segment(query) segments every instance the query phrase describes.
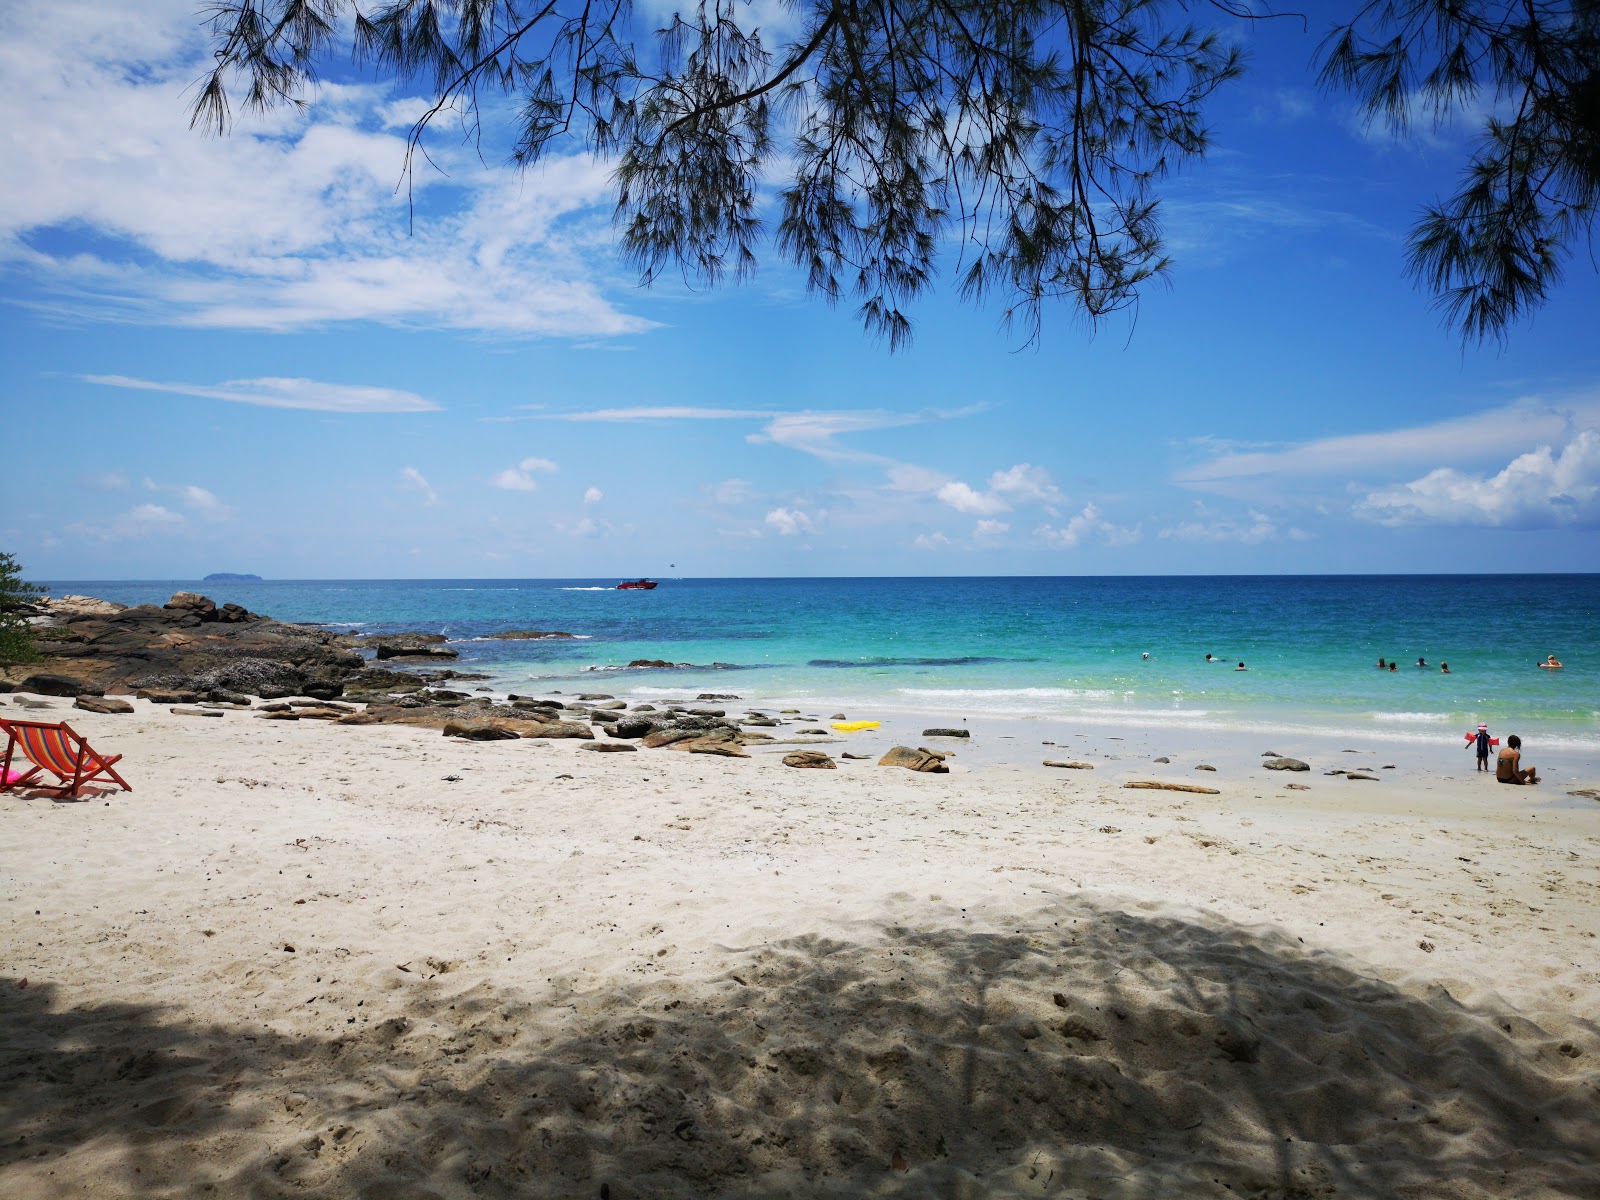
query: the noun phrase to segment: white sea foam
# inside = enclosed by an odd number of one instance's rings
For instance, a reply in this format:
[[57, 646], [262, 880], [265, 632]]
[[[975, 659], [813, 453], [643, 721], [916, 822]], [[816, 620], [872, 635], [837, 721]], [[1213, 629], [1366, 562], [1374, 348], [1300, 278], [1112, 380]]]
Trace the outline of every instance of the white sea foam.
[[1412, 722], [1447, 723], [1462, 719], [1449, 713], [1431, 712], [1374, 712], [1368, 715], [1371, 720], [1389, 722]]
[[598, 592], [613, 591], [618, 589], [608, 587], [598, 586], [572, 586], [570, 587], [563, 587], [555, 590], [582, 592]]
[[959, 688], [896, 688], [899, 694], [917, 697], [968, 700], [1055, 699], [1080, 699], [1103, 700], [1126, 694], [1112, 689], [1082, 689], [1046, 687], [963, 689]]

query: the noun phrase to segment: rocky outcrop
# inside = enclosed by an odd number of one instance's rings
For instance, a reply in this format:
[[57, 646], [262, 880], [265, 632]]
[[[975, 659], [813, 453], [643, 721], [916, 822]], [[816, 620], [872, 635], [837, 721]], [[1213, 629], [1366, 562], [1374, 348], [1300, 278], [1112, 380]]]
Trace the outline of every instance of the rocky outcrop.
[[970, 738], [970, 731], [964, 728], [955, 728], [937, 727], [923, 730], [923, 736], [928, 737], [932, 736], [958, 738]]
[[396, 658], [432, 660], [453, 660], [459, 658], [458, 652], [443, 645], [449, 640], [445, 635], [433, 633], [401, 633], [397, 634], [376, 635], [358, 640], [358, 645], [361, 649], [373, 651], [377, 660], [381, 661]]
[[366, 666], [361, 654], [341, 643], [347, 640], [326, 630], [277, 622], [234, 605], [220, 605], [194, 593], [179, 593], [167, 604], [124, 608], [84, 602], [84, 597], [52, 603], [32, 632], [42, 659], [26, 666], [9, 668], [4, 677], [14, 686], [33, 673], [75, 679], [80, 691], [130, 692], [140, 688], [158, 688], [204, 695], [214, 691], [259, 694], [258, 684], [277, 694], [339, 695], [344, 677]]

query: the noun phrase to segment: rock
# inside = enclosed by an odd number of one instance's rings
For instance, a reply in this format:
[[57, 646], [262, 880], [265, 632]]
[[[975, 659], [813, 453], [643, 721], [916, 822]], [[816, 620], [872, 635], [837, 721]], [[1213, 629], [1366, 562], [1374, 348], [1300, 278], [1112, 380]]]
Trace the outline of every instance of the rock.
[[726, 715], [726, 709], [695, 708], [687, 710], [689, 715], [707, 717], [722, 717]]
[[1124, 782], [1123, 789], [1163, 790], [1210, 795], [1220, 795], [1219, 789], [1193, 785], [1147, 781]]
[[1194, 769], [1198, 771], [1214, 772], [1218, 769], [1213, 766], [1206, 764], [1197, 764]]
[[729, 757], [749, 758], [750, 756], [737, 743], [730, 741], [714, 741], [703, 738], [698, 738], [686, 742], [674, 743], [673, 749], [686, 750], [691, 753], [708, 754]]
[[578, 700], [587, 702], [602, 701], [609, 701], [616, 698], [611, 694], [589, 693], [582, 693], [577, 696]]
[[930, 728], [923, 731], [922, 736], [927, 737], [939, 736], [943, 737], [966, 738], [970, 737], [970, 731], [964, 728]]
[[621, 719], [615, 711], [609, 710], [598, 709], [589, 714], [591, 721], [602, 724], [610, 725], [616, 723]]
[[57, 621], [83, 617], [99, 617], [112, 616], [125, 610], [128, 606], [84, 595], [70, 594], [53, 598], [45, 597], [37, 601], [35, 605]]
[[611, 727], [612, 736], [618, 738], [641, 738], [648, 734], [653, 727], [648, 719], [630, 716], [621, 718], [614, 722]]
[[125, 714], [134, 712], [134, 706], [125, 700], [86, 695], [78, 695], [73, 707], [91, 712], [107, 714]]
[[1091, 770], [1095, 769], [1093, 764], [1082, 762], [1070, 761], [1044, 760], [1043, 765], [1047, 767], [1080, 770]]
[[73, 697], [82, 695], [99, 696], [105, 694], [102, 689], [71, 676], [45, 673], [27, 675], [17, 686], [17, 690], [35, 694], [62, 697]]
[[215, 602], [200, 594], [189, 592], [177, 592], [163, 607], [169, 610], [175, 610], [190, 613], [199, 616], [202, 621], [214, 619], [217, 609]]
[[315, 706], [311, 707], [300, 707], [293, 710], [296, 716], [302, 719], [324, 720], [333, 721], [340, 720], [351, 714], [350, 709], [339, 707], [328, 707]]
[[224, 715], [221, 710], [183, 707], [173, 707], [168, 710], [174, 715], [209, 717], [219, 718]]
[[798, 730], [797, 733], [802, 736], [830, 736], [829, 730], [822, 728], [808, 728]]
[[509, 698], [512, 706], [521, 710], [554, 712], [561, 711], [565, 707], [562, 703], [557, 701], [532, 699], [513, 696]]
[[634, 752], [639, 748], [630, 742], [606, 741], [591, 741], [578, 748], [582, 750], [604, 752]]
[[702, 693], [696, 696], [696, 700], [700, 702], [705, 702], [728, 701], [741, 699], [738, 695], [732, 694], [708, 693]]
[[290, 707], [302, 709], [311, 708], [329, 709], [347, 713], [355, 710], [348, 705], [340, 704], [325, 700], [290, 700]]
[[1297, 783], [1289, 783], [1285, 785], [1286, 789], [1295, 790], [1311, 790], [1310, 785], [1308, 785]]
[[1380, 777], [1375, 774], [1364, 771], [1346, 771], [1344, 777], [1348, 780], [1359, 780], [1378, 781]]
[[[257, 719], [291, 721], [300, 719], [297, 711], [285, 708], [281, 709], [274, 709], [258, 711], [256, 715]], [[377, 723], [377, 718], [373, 718], [373, 723]]]
[[1279, 756], [1263, 760], [1262, 766], [1269, 770], [1303, 772], [1310, 771], [1309, 764], [1297, 759]]
[[660, 729], [654, 729], [642, 737], [642, 744], [649, 748], [660, 748], [668, 746], [680, 741], [690, 740], [698, 736], [699, 731], [680, 728], [667, 727]]
[[636, 713], [644, 713], [657, 711], [654, 705], [646, 703], [641, 703], [633, 706], [632, 711]]
[[534, 738], [580, 739], [591, 739], [595, 736], [592, 727], [586, 723], [566, 721], [554, 721], [539, 724], [523, 736]]
[[948, 768], [942, 759], [925, 751], [902, 746], [895, 746], [881, 757], [878, 765], [901, 767], [920, 773], [948, 773]]
[[625, 710], [627, 707], [627, 702], [620, 700], [608, 700], [593, 706], [597, 710]]
[[847, 752], [842, 752], [840, 758], [851, 760], [869, 760], [872, 755]]
[[1169, 756], [1162, 756], [1153, 760], [1154, 763], [1159, 764], [1169, 764], [1171, 760]]
[[774, 719], [763, 717], [747, 717], [742, 722], [742, 724], [755, 727], [777, 727], [780, 723]]
[[836, 713], [829, 717], [830, 721], [836, 720], [840, 721], [849, 720], [845, 713]]
[[201, 694], [188, 690], [153, 688], [140, 688], [135, 693], [136, 698], [146, 699], [158, 705], [181, 704], [191, 704], [199, 702]]
[[13, 702], [18, 706], [27, 709], [37, 710], [42, 709], [51, 709], [56, 706], [49, 701], [37, 700], [22, 696], [18, 696]]
[[484, 720], [453, 719], [446, 722], [442, 730], [443, 736], [482, 741], [497, 740], [508, 740], [517, 738], [521, 735], [514, 730], [505, 728], [498, 723]]
[[206, 693], [207, 701], [230, 704], [239, 707], [251, 707], [251, 697], [242, 693], [234, 692], [223, 689], [213, 689]]
[[1271, 758], [1281, 757], [1277, 751], [1269, 751], [1267, 752], [1262, 752], [1262, 757], [1273, 757]]
[[626, 665], [630, 668], [675, 668], [680, 665], [669, 661], [657, 659], [638, 659], [631, 661]]
[[458, 653], [443, 644], [449, 640], [443, 633], [407, 633], [371, 635], [358, 641], [359, 648], [372, 650], [377, 660], [382, 661], [397, 658], [425, 660], [453, 660], [459, 657]]
[[1600, 789], [1578, 789], [1565, 793], [1572, 796], [1591, 799], [1600, 801]]
[[516, 630], [509, 630], [488, 635], [489, 639], [504, 640], [570, 639], [575, 637], [573, 633], [561, 631]]
[[825, 753], [812, 750], [803, 750], [785, 754], [782, 760], [785, 766], [797, 768], [807, 768], [836, 769], [836, 763]]

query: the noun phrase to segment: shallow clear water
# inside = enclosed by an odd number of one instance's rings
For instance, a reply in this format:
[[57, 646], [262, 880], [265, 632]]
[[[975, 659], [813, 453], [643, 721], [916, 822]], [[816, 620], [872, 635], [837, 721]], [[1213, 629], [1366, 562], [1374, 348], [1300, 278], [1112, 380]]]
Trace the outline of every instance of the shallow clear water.
[[[424, 630], [450, 634], [464, 669], [488, 672], [503, 691], [596, 690], [641, 697], [730, 692], [756, 704], [834, 705], [866, 717], [876, 710], [1005, 716], [1029, 715], [1214, 728], [1338, 728], [1422, 739], [1456, 739], [1479, 719], [1600, 752], [1600, 575], [1589, 575], [665, 580], [653, 592], [617, 592], [614, 580], [477, 580], [52, 583], [53, 593], [83, 592], [127, 603], [163, 602], [174, 590], [195, 590], [284, 620], [320, 622], [364, 632]], [[477, 640], [511, 627], [566, 631], [574, 640], [522, 641]], [[625, 668], [635, 658], [693, 664], [672, 670]], [[1535, 668], [1551, 652], [1567, 665], [1559, 672]], [[1401, 662], [1396, 673], [1375, 670], [1378, 656]]]

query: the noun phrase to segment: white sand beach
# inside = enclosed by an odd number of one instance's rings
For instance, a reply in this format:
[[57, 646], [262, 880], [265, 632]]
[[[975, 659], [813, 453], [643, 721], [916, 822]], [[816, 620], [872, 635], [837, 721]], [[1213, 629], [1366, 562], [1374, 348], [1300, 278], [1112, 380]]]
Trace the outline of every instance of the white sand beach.
[[[14, 1200], [64, 1196], [590, 1197], [841, 1196], [1600, 1197], [1600, 802], [1564, 794], [1578, 767], [1538, 789], [1497, 786], [1462, 755], [1392, 746], [1229, 743], [1200, 752], [1172, 730], [1059, 738], [1030, 726], [985, 727], [939, 776], [877, 766], [892, 730], [823, 747], [871, 755], [824, 771], [785, 768], [779, 747], [736, 759], [661, 750], [600, 755], [572, 741], [459, 742], [422, 729], [176, 715], [140, 700], [133, 715], [95, 715], [56, 699], [53, 712], [122, 762], [133, 793], [93, 791], [75, 803], [26, 792], [0, 795], [0, 1190]], [[1216, 787], [1217, 795], [1123, 789], [1130, 778]], [[1307, 759], [1308, 773], [1262, 771], [1266, 749]], [[1091, 761], [1095, 770], [1047, 770], [1043, 758]], [[1377, 781], [1324, 775], [1356, 762]]]

